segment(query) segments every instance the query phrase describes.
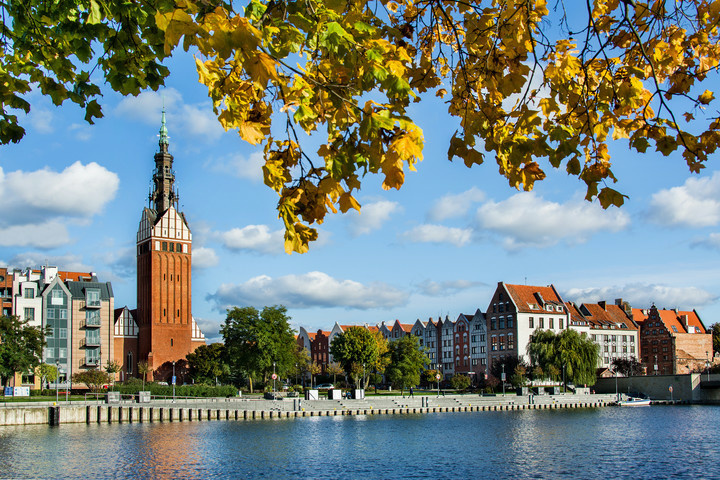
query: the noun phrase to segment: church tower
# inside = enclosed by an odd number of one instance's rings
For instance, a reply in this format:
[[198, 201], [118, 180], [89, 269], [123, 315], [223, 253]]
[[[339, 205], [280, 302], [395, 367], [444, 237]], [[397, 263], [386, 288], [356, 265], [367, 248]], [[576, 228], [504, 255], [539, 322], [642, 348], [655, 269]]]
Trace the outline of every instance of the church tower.
[[149, 197], [149, 204], [143, 211], [137, 235], [137, 313], [139, 352], [139, 360], [147, 360], [150, 370], [148, 379], [163, 380], [169, 377], [173, 362], [181, 360], [198, 345], [193, 339], [196, 328], [192, 318], [191, 300], [192, 296], [191, 277], [192, 234], [183, 213], [178, 211], [179, 198], [174, 184], [173, 157], [169, 152], [169, 140], [163, 108], [161, 128], [159, 134], [159, 151], [154, 157], [153, 185]]

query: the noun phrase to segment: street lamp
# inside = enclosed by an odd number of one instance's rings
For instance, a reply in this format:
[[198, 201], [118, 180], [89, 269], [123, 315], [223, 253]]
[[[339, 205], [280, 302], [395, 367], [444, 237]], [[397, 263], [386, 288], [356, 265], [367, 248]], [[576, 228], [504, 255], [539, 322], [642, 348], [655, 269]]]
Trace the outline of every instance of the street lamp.
[[56, 404], [58, 403], [59, 399], [59, 392], [58, 390], [60, 373], [59, 364], [59, 360], [56, 360]]
[[272, 377], [273, 381], [273, 399], [275, 399], [276, 385], [276, 379], [277, 377], [275, 372], [276, 366], [276, 362], [273, 362], [273, 373]]
[[657, 359], [657, 355], [654, 355], [654, 374], [657, 375], [658, 375], [658, 368]]
[[296, 381], [295, 383], [297, 386], [298, 382], [298, 374], [299, 366], [296, 362], [295, 368], [296, 366], [295, 374], [296, 372]]
[[363, 363], [363, 375], [361, 384], [360, 389], [363, 390], [364, 390], [365, 378], [365, 363]]
[[175, 386], [176, 382], [175, 367], [175, 361], [173, 361], [172, 364], [173, 369], [172, 372], [172, 392], [173, 398], [172, 403], [175, 403]]
[[618, 377], [617, 373], [618, 373], [617, 365], [616, 364], [614, 372], [615, 376], [616, 395], [616, 399], [619, 403], [620, 400], [618, 392]]
[[706, 363], [707, 375], [707, 379], [708, 383], [710, 380], [710, 376], [709, 378], [710, 372], [710, 366], [709, 357], [709, 353], [710, 352], [706, 351]]
[[502, 383], [503, 393], [503, 398], [505, 395], [505, 379], [506, 377], [505, 372], [505, 368], [504, 363], [500, 366], [502, 366], [501, 383]]

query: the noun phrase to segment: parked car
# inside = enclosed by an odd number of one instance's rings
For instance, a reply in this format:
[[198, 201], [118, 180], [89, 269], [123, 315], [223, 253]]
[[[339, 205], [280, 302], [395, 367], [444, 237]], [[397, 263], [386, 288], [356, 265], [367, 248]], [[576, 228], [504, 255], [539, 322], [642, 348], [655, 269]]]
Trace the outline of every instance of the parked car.
[[326, 383], [318, 385], [317, 385], [316, 389], [321, 390], [325, 390], [334, 389], [334, 385], [330, 383]]

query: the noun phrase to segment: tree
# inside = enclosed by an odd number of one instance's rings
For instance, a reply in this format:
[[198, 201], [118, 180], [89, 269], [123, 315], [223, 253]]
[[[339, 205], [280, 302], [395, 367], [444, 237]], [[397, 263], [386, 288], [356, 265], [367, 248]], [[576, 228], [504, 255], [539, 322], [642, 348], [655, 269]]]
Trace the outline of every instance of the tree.
[[58, 377], [58, 370], [56, 366], [45, 363], [41, 363], [36, 369], [36, 373], [40, 376], [42, 388], [46, 388], [46, 387], [50, 382], [54, 382]]
[[0, 316], [0, 379], [3, 385], [7, 385], [7, 379], [13, 376], [17, 372], [25, 373], [34, 370], [41, 362], [42, 352], [45, 345], [45, 332], [39, 327], [30, 326], [28, 321], [22, 321], [16, 316], [4, 316]]
[[281, 377], [294, 368], [296, 347], [295, 336], [289, 324], [290, 319], [284, 306], [264, 307], [261, 313], [253, 307], [236, 307], [229, 309], [225, 322], [219, 331], [224, 339], [229, 364], [236, 374], [244, 373], [248, 376], [250, 391], [253, 390], [252, 375], [260, 375], [263, 381], [267, 381], [269, 374], [273, 372], [273, 367]]
[[713, 349], [714, 355], [720, 354], [720, 323], [714, 323], [711, 328], [713, 345]]
[[144, 387], [146, 380], [147, 375], [151, 370], [151, 369], [147, 361], [143, 360], [143, 361], [138, 362], [137, 369], [138, 367], [138, 373], [142, 376], [142, 380], [143, 384], [142, 388], [144, 391]]
[[72, 381], [75, 383], [81, 383], [85, 384], [87, 388], [93, 392], [98, 392], [102, 390], [104, 385], [110, 384], [112, 378], [111, 374], [98, 369], [92, 369], [72, 374]]
[[189, 366], [190, 376], [198, 383], [215, 384], [218, 379], [224, 383], [229, 372], [229, 368], [226, 361], [226, 349], [224, 344], [220, 343], [213, 343], [209, 345], [201, 345], [193, 352], [186, 355]]
[[505, 373], [506, 382], [515, 370], [521, 363], [518, 357], [514, 355], [505, 355], [494, 360], [489, 373], [497, 379], [502, 379], [502, 373]]
[[327, 365], [326, 373], [333, 376], [333, 384], [335, 384], [337, 380], [337, 375], [340, 375], [344, 373], [344, 371], [338, 362], [332, 362]]
[[115, 361], [111, 361], [109, 360], [106, 365], [105, 367], [105, 371], [109, 374], [111, 379], [111, 383], [114, 389], [114, 385], [115, 379], [115, 374], [119, 372], [121, 370], [121, 366], [119, 362]]
[[518, 387], [525, 385], [526, 381], [527, 369], [524, 365], [517, 365], [512, 374], [509, 378], [509, 380], [513, 387], [517, 388]]
[[423, 373], [423, 378], [427, 384], [432, 388], [432, 384], [437, 383], [440, 381], [437, 376], [438, 375], [440, 374], [439, 370], [433, 369], [428, 369], [430, 370], [425, 370]]
[[[458, 129], [449, 141], [448, 156], [470, 167], [494, 158], [511, 187], [529, 190], [546, 176], [546, 169], [562, 169], [585, 183], [588, 201], [597, 198], [603, 207], [623, 205], [624, 196], [607, 184], [618, 181], [611, 167], [611, 140], [627, 139], [620, 145], [644, 154], [651, 147], [665, 155], [679, 150], [691, 173], [699, 172], [720, 141], [717, 101], [707, 85], [713, 85], [718, 68], [718, 11], [713, 1], [685, 0], [674, 2], [602, 0], [562, 4], [562, 8], [548, 9], [546, 0], [449, 2], [313, 0], [283, 2], [250, 0], [235, 12], [236, 2], [195, 0], [142, 2], [48, 2], [33, 0], [3, 3], [2, 105], [0, 143], [17, 142], [25, 135], [14, 112], [28, 112], [32, 84], [59, 105], [68, 99], [85, 109], [88, 123], [102, 114], [96, 99], [101, 93], [95, 78], [102, 76], [111, 88], [125, 95], [160, 86], [169, 72], [161, 63], [178, 46], [193, 50], [200, 82], [207, 87], [220, 123], [251, 144], [265, 146], [264, 182], [279, 195], [277, 209], [285, 225], [286, 251], [305, 252], [318, 233], [312, 224], [321, 223], [327, 213], [362, 208], [353, 195], [367, 173], [382, 175], [384, 189], [399, 189], [423, 156], [423, 133], [410, 115], [409, 104], [442, 97]], [[325, 137], [315, 154], [301, 147], [302, 134], [317, 136], [323, 128]], [[272, 130], [273, 121], [286, 127]]]
[[567, 329], [556, 335], [550, 330], [540, 330], [535, 332], [527, 348], [528, 354], [533, 365], [538, 365], [555, 380], [559, 372], [565, 370], [565, 382], [570, 381], [579, 385], [593, 385], [596, 380], [596, 370], [599, 352], [599, 346], [585, 335], [571, 329]]
[[322, 371], [322, 367], [315, 362], [313, 360], [308, 366], [308, 370], [310, 374], [311, 386], [310, 384], [312, 390], [314, 383], [314, 376], [320, 374]]
[[457, 373], [452, 377], [450, 381], [452, 388], [459, 391], [465, 390], [471, 385], [471, 380], [469, 376], [464, 374]]
[[[612, 170], [609, 139], [628, 139], [623, 145], [641, 153], [652, 147], [666, 156], [679, 149], [690, 170], [697, 173], [717, 147], [720, 137], [715, 97], [702, 83], [713, 84], [718, 65], [719, 12], [714, 3], [698, 0], [666, 2], [600, 0], [590, 3], [565, 4], [550, 11], [545, 0], [450, 2], [311, 0], [300, 2], [251, 1], [237, 13], [229, 3], [219, 3], [211, 13], [205, 1], [192, 0], [161, 7], [154, 20], [165, 33], [165, 53], [180, 45], [197, 48], [196, 64], [200, 82], [207, 86], [220, 122], [227, 129], [236, 129], [246, 142], [265, 145], [264, 182], [279, 194], [278, 210], [286, 228], [286, 250], [303, 252], [318, 233], [311, 225], [322, 222], [327, 213], [361, 208], [353, 195], [368, 172], [382, 175], [384, 189], [401, 188], [406, 173], [422, 160], [423, 134], [409, 114], [408, 105], [435, 95], [444, 99], [459, 128], [449, 142], [448, 159], [458, 158], [468, 167], [493, 157], [511, 186], [528, 190], [546, 177], [545, 168], [561, 168], [586, 184], [588, 201], [597, 198], [603, 207], [623, 205], [624, 195], [607, 185], [617, 180]], [[317, 135], [322, 128], [326, 136], [315, 155], [300, 147], [301, 133]], [[287, 127], [281, 138], [272, 127], [274, 117]]]
[[643, 368], [642, 364], [633, 357], [629, 359], [615, 358], [612, 362], [614, 369], [618, 374], [626, 376], [634, 376], [643, 374]]
[[363, 374], [363, 371], [367, 372], [369, 366], [374, 365], [378, 358], [379, 350], [377, 338], [370, 331], [365, 328], [357, 326], [347, 328], [347, 330], [335, 336], [330, 347], [330, 352], [335, 360], [339, 363], [347, 374], [354, 379], [355, 385], [360, 386], [360, 378]]
[[389, 359], [389, 363], [386, 369], [386, 375], [390, 382], [404, 394], [404, 389], [416, 385], [420, 384], [420, 372], [428, 361], [427, 357], [422, 351], [417, 336], [413, 335], [406, 335], [399, 339], [389, 343], [388, 355]]
[[311, 355], [307, 348], [301, 348], [297, 347], [296, 350], [296, 357], [295, 361], [296, 368], [295, 373], [301, 376], [304, 387], [310, 363], [311, 365]]

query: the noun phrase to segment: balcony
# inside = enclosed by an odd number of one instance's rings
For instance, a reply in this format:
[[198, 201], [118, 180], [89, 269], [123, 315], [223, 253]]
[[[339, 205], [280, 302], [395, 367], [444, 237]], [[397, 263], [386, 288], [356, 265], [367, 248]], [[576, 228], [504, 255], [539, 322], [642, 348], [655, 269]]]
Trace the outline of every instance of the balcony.
[[81, 363], [80, 367], [97, 367], [100, 365], [100, 361], [99, 357], [97, 358], [96, 358], [92, 357], [94, 358], [85, 358], [85, 359], [81, 361]]
[[101, 308], [101, 300], [97, 299], [87, 299], [85, 304], [85, 308], [88, 309], [97, 309]]
[[85, 321], [81, 323], [81, 327], [88, 328], [97, 328], [101, 327], [101, 318], [99, 317], [92, 317], [85, 320]]
[[81, 340], [80, 344], [81, 348], [87, 348], [100, 347], [101, 345], [101, 341], [100, 337], [96, 337], [98, 338], [89, 338], [81, 339]]

